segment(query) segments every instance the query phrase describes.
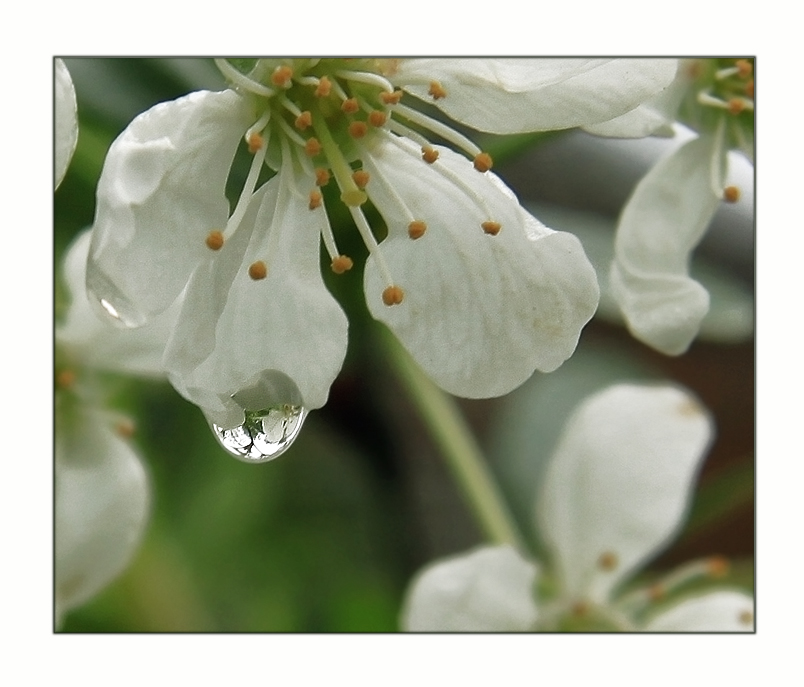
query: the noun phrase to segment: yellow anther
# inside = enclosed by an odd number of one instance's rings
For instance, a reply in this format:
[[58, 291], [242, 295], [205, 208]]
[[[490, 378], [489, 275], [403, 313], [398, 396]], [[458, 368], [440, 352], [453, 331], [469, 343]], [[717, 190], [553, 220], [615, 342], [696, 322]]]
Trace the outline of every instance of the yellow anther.
[[368, 115], [368, 120], [371, 125], [378, 128], [383, 126], [387, 120], [387, 115], [382, 111], [378, 110], [374, 110]]
[[487, 221], [480, 224], [485, 233], [490, 235], [495, 236], [500, 232], [501, 228], [501, 224], [497, 222], [493, 221]]
[[745, 85], [744, 89], [746, 96], [753, 99], [754, 97], [754, 80], [750, 79]]
[[439, 156], [439, 152], [429, 146], [424, 146], [426, 147], [422, 147], [422, 159], [426, 162], [432, 164], [437, 160]]
[[330, 179], [330, 174], [328, 169], [322, 168], [315, 168], [316, 184], [318, 186], [326, 186]]
[[116, 424], [114, 429], [118, 436], [122, 437], [127, 439], [132, 437], [135, 433], [135, 426], [133, 422], [126, 419], [122, 419]]
[[305, 152], [308, 156], [313, 157], [321, 153], [322, 147], [320, 143], [317, 138], [313, 137], [307, 139], [305, 146]]
[[285, 88], [289, 87], [290, 85], [293, 74], [292, 68], [286, 65], [282, 65], [275, 69], [271, 77], [271, 81], [275, 86]]
[[224, 236], [222, 232], [218, 230], [214, 230], [209, 232], [209, 233], [205, 240], [207, 247], [214, 251], [220, 250], [224, 244]]
[[731, 114], [737, 115], [744, 111], [746, 107], [746, 104], [744, 100], [740, 98], [733, 98], [728, 101], [728, 109]]
[[264, 139], [262, 135], [255, 132], [250, 135], [247, 142], [248, 146], [249, 153], [254, 154], [262, 148], [264, 144]]
[[384, 104], [389, 105], [394, 105], [399, 103], [403, 95], [403, 91], [399, 90], [390, 93], [386, 91], [382, 91], [379, 95], [380, 99]]
[[356, 98], [350, 98], [343, 101], [341, 105], [341, 109], [344, 113], [349, 114], [353, 114], [359, 111], [359, 106], [358, 102]]
[[309, 196], [309, 209], [312, 210], [319, 208], [322, 204], [322, 194], [316, 190], [311, 190]]
[[257, 261], [252, 264], [249, 268], [248, 273], [252, 280], [261, 280], [267, 277], [267, 268], [266, 264], [262, 261]]
[[724, 189], [723, 196], [723, 200], [730, 203], [735, 203], [739, 201], [741, 195], [738, 187], [734, 186], [729, 186]]
[[741, 624], [746, 625], [752, 625], [754, 618], [754, 614], [750, 611], [744, 611], [739, 614], [738, 619]]
[[368, 130], [368, 127], [366, 123], [362, 121], [354, 121], [349, 124], [348, 130], [350, 135], [354, 138], [361, 138], [365, 136]]
[[615, 553], [607, 551], [602, 553], [598, 559], [597, 564], [599, 568], [605, 571], [612, 571], [618, 566], [618, 559]]
[[353, 267], [353, 263], [352, 259], [345, 255], [339, 255], [332, 260], [331, 265], [332, 271], [336, 274], [342, 274], [347, 271], [348, 271]]
[[63, 389], [69, 389], [74, 385], [77, 377], [76, 373], [72, 370], [68, 369], [64, 369], [57, 374], [55, 380], [56, 386]]
[[446, 91], [440, 83], [436, 81], [432, 81], [429, 85], [428, 94], [432, 96], [436, 100], [446, 97], [447, 94]]
[[315, 97], [326, 97], [330, 95], [332, 85], [330, 80], [326, 76], [322, 76], [316, 89], [314, 93]]
[[304, 130], [312, 125], [312, 115], [310, 111], [304, 111], [295, 119], [295, 127], [300, 130]]
[[427, 226], [425, 222], [420, 220], [414, 220], [409, 224], [408, 229], [408, 233], [410, 238], [414, 240], [422, 237], [425, 233], [427, 229]]
[[490, 170], [493, 165], [493, 161], [491, 157], [488, 153], [482, 152], [475, 156], [473, 163], [475, 169], [481, 172], [486, 172]]
[[708, 575], [713, 578], [723, 578], [728, 574], [730, 566], [728, 561], [726, 558], [719, 556], [714, 556], [706, 561]]
[[400, 304], [404, 298], [404, 292], [400, 287], [393, 285], [386, 288], [382, 293], [382, 299], [385, 305], [390, 306]]
[[357, 170], [352, 174], [352, 178], [356, 185], [360, 189], [364, 189], [367, 185], [370, 179], [369, 173], [363, 170]]
[[738, 70], [738, 76], [743, 79], [747, 78], [751, 76], [753, 72], [753, 67], [750, 61], [743, 59], [739, 59], [734, 63]]

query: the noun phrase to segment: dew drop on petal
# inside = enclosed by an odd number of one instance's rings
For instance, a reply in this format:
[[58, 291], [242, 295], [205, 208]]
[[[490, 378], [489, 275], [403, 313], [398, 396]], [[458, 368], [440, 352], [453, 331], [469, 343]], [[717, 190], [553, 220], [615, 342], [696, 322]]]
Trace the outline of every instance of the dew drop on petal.
[[106, 321], [110, 321], [123, 328], [135, 328], [140, 327], [146, 323], [148, 319], [147, 315], [131, 302], [112, 282], [96, 272], [88, 272], [87, 283], [87, 292], [90, 303], [100, 318]]
[[291, 446], [299, 434], [308, 411], [303, 406], [288, 404], [278, 404], [267, 409], [256, 411], [245, 411], [245, 421], [240, 426], [230, 429], [225, 429], [211, 422], [211, 427], [216, 437], [225, 450], [235, 457], [247, 463], [263, 463], [277, 458]]

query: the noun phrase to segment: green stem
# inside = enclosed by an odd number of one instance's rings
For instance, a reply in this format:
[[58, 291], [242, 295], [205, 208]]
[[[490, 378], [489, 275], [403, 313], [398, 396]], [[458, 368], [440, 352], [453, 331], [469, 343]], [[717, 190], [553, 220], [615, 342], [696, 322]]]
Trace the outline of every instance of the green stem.
[[500, 491], [494, 481], [471, 431], [452, 397], [442, 391], [430, 380], [390, 333], [383, 331], [382, 338], [386, 349], [399, 377], [407, 389], [432, 435], [442, 452], [455, 478], [486, 537], [494, 544], [509, 544], [522, 551], [526, 550]]

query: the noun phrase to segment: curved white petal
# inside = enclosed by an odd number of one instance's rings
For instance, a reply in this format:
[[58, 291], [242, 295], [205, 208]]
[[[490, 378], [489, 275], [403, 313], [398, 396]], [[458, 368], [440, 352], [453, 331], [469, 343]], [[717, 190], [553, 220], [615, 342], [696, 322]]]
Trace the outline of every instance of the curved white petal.
[[78, 136], [77, 103], [73, 83], [67, 67], [60, 58], [56, 58], [54, 65], [54, 115], [55, 119], [54, 136], [54, 184], [57, 189], [63, 179], [75, 150]]
[[[327, 219], [323, 207], [310, 211], [308, 196], [295, 193], [294, 184], [302, 191], [306, 190], [304, 176], [293, 179], [289, 170], [283, 170], [254, 195], [238, 229], [219, 251], [210, 253], [190, 279], [178, 325], [165, 356], [171, 380], [180, 393], [203, 408], [209, 419], [225, 429], [241, 424], [244, 410], [257, 410], [278, 404], [302, 405], [309, 410], [325, 404], [330, 386], [340, 370], [346, 350], [348, 324], [344, 313], [323, 283], [320, 271], [320, 232]], [[249, 265], [262, 260], [267, 266], [267, 277], [254, 281], [248, 274]]]
[[754, 600], [749, 594], [735, 591], [716, 591], [680, 602], [663, 611], [647, 623], [643, 630], [650, 632], [754, 632]]
[[691, 252], [701, 239], [721, 200], [713, 187], [721, 188], [723, 157], [717, 154], [714, 138], [699, 138], [686, 143], [653, 167], [637, 186], [623, 211], [618, 226], [610, 278], [614, 295], [620, 305], [630, 330], [635, 337], [668, 355], [678, 355], [686, 350], [696, 335], [709, 306], [709, 298], [705, 289], [688, 275]]
[[[382, 302], [381, 295], [386, 283], [373, 255], [366, 263], [364, 286], [371, 315], [388, 325], [429, 376], [447, 392], [470, 398], [500, 396], [518, 386], [536, 370], [553, 371], [573, 353], [582, 328], [592, 316], [599, 298], [596, 277], [576, 237], [547, 229], [520, 207], [512, 193], [492, 173], [477, 173], [467, 159], [439, 146], [440, 158], [432, 166], [422, 161], [416, 145], [404, 139], [385, 139], [363, 159], [373, 178], [366, 190], [389, 226], [389, 235], [380, 247], [394, 281], [405, 291], [403, 303], [389, 307]], [[425, 236], [413, 241], [408, 235], [408, 212], [428, 226]], [[485, 235], [481, 223], [492, 218], [503, 226], [497, 236]], [[460, 178], [465, 187], [455, 184], [440, 168]], [[482, 198], [485, 211], [472, 196]]]
[[612, 589], [662, 548], [675, 535], [686, 512], [695, 476], [713, 432], [707, 412], [688, 394], [674, 387], [615, 385], [589, 397], [572, 414], [548, 466], [537, 508], [537, 524], [552, 553], [566, 594], [605, 603]]
[[178, 296], [194, 268], [206, 254], [205, 239], [211, 230], [225, 228], [230, 206], [225, 196], [225, 184], [238, 143], [251, 121], [250, 105], [234, 91], [214, 92], [198, 91], [173, 101], [159, 104], [135, 118], [110, 147], [98, 185], [96, 213], [86, 287], [99, 299], [105, 299], [125, 326], [140, 326], [152, 316], [166, 309]]
[[[677, 61], [673, 59], [501, 58], [479, 58], [457, 59], [431, 58], [401, 60], [391, 78], [392, 82], [419, 98], [430, 101], [455, 120], [479, 130], [502, 134], [561, 129], [602, 122], [626, 113], [670, 84], [675, 74]], [[446, 92], [445, 97], [434, 100], [427, 93], [432, 81], [439, 82]]]
[[81, 407], [72, 407], [70, 413], [59, 416], [55, 440], [55, 576], [57, 616], [86, 602], [114, 579], [128, 564], [142, 537], [149, 511], [149, 484], [144, 466], [131, 446], [115, 432], [113, 419], [102, 411]]
[[412, 582], [403, 605], [401, 624], [403, 631], [414, 632], [514, 632], [531, 630], [537, 618], [537, 608], [534, 601], [534, 588], [538, 569], [510, 546], [482, 547], [474, 551], [430, 564], [418, 573]]
[[113, 327], [110, 323], [99, 319], [86, 296], [85, 284], [86, 264], [91, 238], [91, 230], [87, 230], [76, 238], [66, 254], [64, 266], [64, 274], [71, 301], [64, 321], [56, 330], [56, 336], [59, 346], [66, 348], [79, 363], [96, 369], [153, 376], [164, 376], [162, 359], [166, 344], [174, 326], [180, 305], [178, 301], [143, 327], [131, 330]]

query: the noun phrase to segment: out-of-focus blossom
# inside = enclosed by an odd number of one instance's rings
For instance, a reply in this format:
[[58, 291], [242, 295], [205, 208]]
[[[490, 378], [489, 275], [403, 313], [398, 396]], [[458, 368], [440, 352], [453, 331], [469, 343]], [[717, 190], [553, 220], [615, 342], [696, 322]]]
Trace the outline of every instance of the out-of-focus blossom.
[[54, 113], [55, 117], [54, 134], [54, 185], [58, 188], [66, 172], [76, 147], [78, 135], [77, 105], [75, 91], [71, 77], [62, 59], [56, 58], [54, 62]]
[[687, 511], [697, 473], [713, 433], [709, 414], [687, 393], [669, 386], [614, 385], [587, 398], [570, 417], [547, 469], [537, 507], [537, 526], [547, 549], [548, 563], [538, 563], [507, 546], [486, 547], [429, 565], [417, 575], [406, 597], [401, 627], [409, 631], [752, 631], [753, 627], [753, 598], [740, 590], [719, 589], [684, 598], [676, 593], [692, 580], [723, 575], [727, 563], [717, 557], [685, 564], [648, 587], [623, 592], [623, 585], [677, 535]]

